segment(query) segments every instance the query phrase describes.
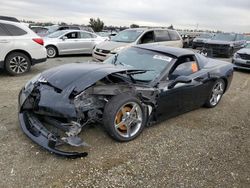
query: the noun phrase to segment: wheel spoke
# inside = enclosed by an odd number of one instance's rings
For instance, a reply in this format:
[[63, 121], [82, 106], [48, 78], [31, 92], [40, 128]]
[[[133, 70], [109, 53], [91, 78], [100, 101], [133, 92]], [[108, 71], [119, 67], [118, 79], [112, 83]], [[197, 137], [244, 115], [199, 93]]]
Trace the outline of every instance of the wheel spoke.
[[137, 109], [138, 105], [136, 104], [135, 103], [130, 112], [130, 116], [134, 114], [136, 109]]
[[126, 124], [125, 125], [127, 129], [127, 133], [128, 137], [131, 137], [131, 126]]
[[130, 118], [133, 120], [132, 123], [141, 123], [143, 121], [141, 119], [133, 117]]
[[20, 66], [20, 68], [21, 72], [25, 72], [26, 68], [22, 66]]
[[125, 124], [124, 121], [122, 121], [114, 126], [116, 127], [114, 128], [118, 128]]

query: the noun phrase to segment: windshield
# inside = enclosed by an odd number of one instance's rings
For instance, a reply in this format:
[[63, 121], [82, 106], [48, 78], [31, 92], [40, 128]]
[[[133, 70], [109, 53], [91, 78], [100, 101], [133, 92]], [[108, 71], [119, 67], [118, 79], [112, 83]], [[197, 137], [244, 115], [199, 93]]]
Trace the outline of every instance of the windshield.
[[148, 82], [152, 81], [162, 73], [162, 72], [166, 67], [172, 60], [172, 58], [166, 55], [148, 50], [138, 48], [134, 47], [132, 47], [121, 51], [119, 54], [112, 56], [103, 63], [115, 64], [117, 66], [125, 66], [131, 68], [131, 69], [148, 70], [148, 71], [137, 74], [132, 75], [135, 80], [137, 81]]
[[205, 33], [201, 34], [198, 38], [201, 38], [208, 39], [212, 38], [213, 35], [209, 33]]
[[119, 32], [117, 35], [112, 38], [112, 41], [118, 42], [122, 42], [129, 43], [134, 42], [141, 34], [142, 32], [143, 34], [143, 30], [126, 30]]
[[61, 30], [63, 31], [59, 31], [52, 33], [47, 36], [49, 38], [57, 38], [66, 33], [68, 31], [66, 30]]
[[110, 33], [106, 32], [96, 32], [96, 34], [102, 37], [109, 37], [110, 35]]
[[248, 34], [246, 37], [245, 35], [245, 40], [248, 41], [250, 41], [250, 36]]
[[246, 47], [244, 48], [250, 48], [250, 43], [247, 43]]
[[235, 41], [236, 37], [236, 34], [226, 33], [218, 33], [220, 34], [216, 34], [212, 39], [212, 40], [216, 40], [229, 41]]

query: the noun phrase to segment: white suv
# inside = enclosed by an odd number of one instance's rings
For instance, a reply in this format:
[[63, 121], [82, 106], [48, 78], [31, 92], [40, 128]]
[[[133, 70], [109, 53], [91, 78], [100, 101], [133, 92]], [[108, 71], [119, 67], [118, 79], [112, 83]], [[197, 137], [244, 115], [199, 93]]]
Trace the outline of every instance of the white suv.
[[29, 71], [31, 66], [37, 63], [46, 61], [46, 56], [47, 56], [45, 47], [43, 45], [43, 39], [41, 38], [26, 26], [18, 21], [17, 19], [10, 17], [6, 17], [0, 16], [0, 68], [4, 69], [11, 75], [19, 75]]
[[102, 61], [115, 54], [121, 50], [121, 49], [134, 45], [138, 45], [148, 43], [157, 44], [174, 47], [183, 47], [183, 43], [182, 39], [177, 31], [168, 29], [154, 28], [153, 29], [147, 28], [136, 28], [134, 29], [127, 29], [118, 33], [118, 34], [111, 39], [111, 41], [106, 41], [101, 43], [97, 45], [96, 46], [92, 53], [94, 60]]

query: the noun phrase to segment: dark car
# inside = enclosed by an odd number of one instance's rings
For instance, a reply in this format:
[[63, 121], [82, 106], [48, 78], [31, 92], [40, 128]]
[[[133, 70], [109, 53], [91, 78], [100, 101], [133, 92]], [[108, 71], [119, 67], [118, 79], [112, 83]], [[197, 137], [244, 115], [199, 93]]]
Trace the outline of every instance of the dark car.
[[232, 33], [217, 33], [211, 40], [207, 40], [204, 45], [204, 49], [202, 50], [206, 51], [207, 55], [210, 56], [218, 56], [222, 55], [223, 56], [230, 57], [238, 50], [242, 48], [246, 45], [246, 40], [244, 39], [244, 35], [240, 34]]
[[87, 145], [77, 136], [87, 124], [94, 123], [99, 123], [105, 128], [110, 136], [116, 140], [122, 142], [129, 141], [137, 137], [146, 126], [162, 121], [174, 116], [187, 112], [205, 105], [207, 107], [215, 107], [220, 101], [223, 95], [229, 87], [233, 76], [233, 65], [230, 63], [207, 58], [201, 55], [185, 49], [168, 47], [157, 45], [143, 45], [127, 48], [106, 60], [104, 64], [90, 63], [77, 63], [60, 66], [46, 71], [29, 81], [21, 91], [19, 95], [19, 120], [21, 127], [25, 134], [35, 142], [53, 153], [70, 157], [86, 156], [87, 153], [66, 152], [58, 149], [58, 145], [67, 144], [73, 146], [80, 146]]
[[202, 48], [203, 47], [205, 42], [213, 37], [215, 35], [212, 33], [203, 33], [201, 34], [195, 38], [194, 39], [192, 44], [192, 48], [194, 49], [198, 48]]
[[48, 28], [41, 26], [30, 26], [31, 31], [32, 30], [38, 35], [42, 37], [46, 36], [48, 33]]

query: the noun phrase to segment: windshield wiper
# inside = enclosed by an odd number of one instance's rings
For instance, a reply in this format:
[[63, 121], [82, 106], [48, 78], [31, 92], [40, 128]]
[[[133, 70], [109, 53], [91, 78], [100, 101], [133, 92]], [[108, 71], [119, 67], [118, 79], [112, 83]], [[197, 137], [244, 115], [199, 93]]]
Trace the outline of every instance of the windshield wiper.
[[118, 55], [120, 54], [115, 54], [114, 58], [112, 62], [112, 64], [116, 65], [120, 64], [120, 65], [124, 66], [126, 65], [118, 60]]

